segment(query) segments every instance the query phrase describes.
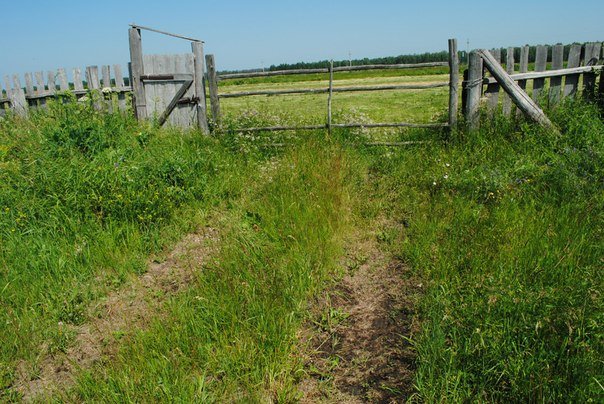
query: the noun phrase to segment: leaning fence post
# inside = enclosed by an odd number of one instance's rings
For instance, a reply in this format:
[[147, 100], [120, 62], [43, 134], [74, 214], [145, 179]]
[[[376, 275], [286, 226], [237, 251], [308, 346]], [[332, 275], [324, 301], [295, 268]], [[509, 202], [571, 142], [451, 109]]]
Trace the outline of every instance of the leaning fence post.
[[192, 49], [194, 56], [194, 87], [195, 95], [197, 98], [197, 105], [196, 105], [198, 125], [201, 130], [204, 134], [209, 134], [209, 131], [207, 117], [207, 110], [205, 89], [204, 70], [203, 43], [199, 41], [191, 42]]
[[334, 60], [330, 61], [329, 70], [329, 86], [328, 103], [328, 107], [327, 126], [329, 135], [331, 135], [332, 125], [332, 106], [333, 84], [333, 61]]
[[215, 64], [215, 59], [213, 54], [209, 54], [205, 56], [206, 60], [207, 70], [208, 83], [212, 116], [214, 122], [217, 126], [220, 121], [220, 101], [218, 91], [218, 79]]
[[465, 116], [469, 131], [470, 130], [476, 130], [479, 126], [479, 114], [480, 98], [482, 93], [483, 79], [483, 74], [482, 59], [476, 51], [472, 51], [469, 55], [468, 78], [465, 84], [466, 88], [466, 103]]
[[449, 125], [450, 129], [454, 129], [457, 125], [458, 105], [459, 96], [458, 92], [459, 88], [459, 63], [457, 45], [457, 39], [449, 39], [448, 43], [449, 47], [449, 66], [450, 70], [449, 99]]
[[141, 78], [144, 72], [142, 47], [141, 34], [139, 28], [129, 28], [129, 41], [131, 64], [130, 75], [131, 73], [130, 82], [132, 89], [134, 108], [135, 115], [137, 119], [142, 120], [147, 118], [147, 113], [144, 87]]

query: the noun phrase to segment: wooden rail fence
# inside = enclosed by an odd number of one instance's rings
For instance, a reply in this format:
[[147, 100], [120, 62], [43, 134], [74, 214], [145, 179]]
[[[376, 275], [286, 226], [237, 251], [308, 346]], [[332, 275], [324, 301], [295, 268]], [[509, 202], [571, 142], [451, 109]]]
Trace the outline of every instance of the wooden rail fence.
[[[507, 117], [514, 113], [514, 104], [518, 107], [516, 114], [524, 113], [534, 120], [546, 126], [552, 126], [541, 110], [540, 106], [553, 106], [565, 97], [571, 97], [579, 94], [580, 84], [583, 83], [582, 95], [591, 100], [597, 96], [604, 98], [604, 70], [601, 63], [602, 51], [602, 43], [594, 42], [583, 45], [575, 44], [571, 46], [566, 63], [564, 61], [564, 45], [557, 45], [550, 47], [542, 45], [536, 47], [534, 70], [529, 72], [529, 46], [520, 47], [520, 59], [517, 64], [514, 58], [516, 48], [506, 48], [505, 71], [501, 62], [501, 49], [474, 51], [470, 53], [468, 68], [464, 73], [462, 109], [469, 129], [476, 129], [479, 125], [479, 110], [482, 102], [486, 104], [487, 111], [491, 114], [500, 108]], [[598, 72], [600, 75], [599, 84], [596, 89]], [[505, 90], [500, 99], [500, 89]], [[490, 74], [485, 74], [485, 67]]]
[[[256, 96], [268, 96], [302, 94], [328, 94], [326, 123], [321, 125], [254, 127], [250, 128], [238, 128], [237, 131], [246, 132], [326, 129], [330, 132], [332, 128], [379, 128], [396, 127], [435, 128], [452, 127], [456, 125], [458, 112], [459, 63], [456, 39], [450, 39], [449, 44], [449, 61], [411, 64], [371, 65], [334, 67], [332, 62], [328, 68], [241, 73], [217, 75], [214, 55], [206, 55], [206, 63], [208, 70], [208, 78], [212, 116], [215, 123], [219, 123], [221, 118], [220, 99]], [[420, 90], [438, 88], [449, 87], [449, 104], [448, 119], [447, 123], [432, 122], [422, 123], [392, 122], [374, 123], [370, 124], [362, 123], [349, 123], [341, 124], [332, 122], [332, 101], [334, 93], [386, 91], [397, 90]], [[450, 70], [450, 80], [436, 83], [368, 86], [334, 87], [333, 73], [338, 72], [385, 69], [409, 69], [448, 66]], [[265, 90], [224, 93], [219, 93], [219, 83], [228, 80], [236, 79], [292, 75], [299, 75], [302, 74], [329, 74], [329, 83], [327, 87], [321, 88], [288, 89], [280, 90]]]
[[117, 64], [112, 67], [108, 65], [99, 66], [89, 66], [84, 69], [85, 79], [84, 81], [81, 68], [73, 68], [71, 79], [68, 79], [67, 72], [65, 68], [45, 72], [25, 73], [23, 83], [19, 74], [4, 77], [4, 86], [0, 85], [0, 115], [5, 115], [8, 109], [13, 109], [18, 115], [27, 115], [30, 108], [46, 108], [47, 100], [59, 97], [69, 92], [79, 99], [89, 95], [89, 99], [97, 109], [106, 108], [110, 113], [115, 109], [125, 112], [129, 107], [127, 101], [127, 94], [131, 92], [131, 87], [125, 84], [124, 75], [121, 65]]

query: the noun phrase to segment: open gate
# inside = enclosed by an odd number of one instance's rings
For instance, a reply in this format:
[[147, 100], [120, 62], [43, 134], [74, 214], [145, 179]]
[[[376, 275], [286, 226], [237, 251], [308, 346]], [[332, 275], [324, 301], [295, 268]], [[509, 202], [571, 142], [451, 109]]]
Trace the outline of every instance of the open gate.
[[[131, 81], [135, 114], [138, 120], [155, 119], [160, 126], [166, 124], [185, 128], [194, 127], [199, 127], [204, 133], [208, 133], [204, 76], [203, 42], [199, 40], [169, 33], [142, 26], [130, 25], [129, 34], [131, 65]], [[190, 41], [192, 49], [192, 53], [171, 55], [143, 55], [141, 33], [143, 29]]]

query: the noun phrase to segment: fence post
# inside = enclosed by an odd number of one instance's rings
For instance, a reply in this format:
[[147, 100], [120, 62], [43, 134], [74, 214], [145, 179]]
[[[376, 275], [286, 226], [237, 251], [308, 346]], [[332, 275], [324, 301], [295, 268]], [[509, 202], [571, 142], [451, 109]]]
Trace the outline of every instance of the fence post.
[[220, 101], [218, 93], [218, 79], [215, 64], [215, 59], [213, 54], [209, 54], [205, 56], [206, 60], [207, 70], [208, 83], [212, 116], [215, 125], [218, 125], [220, 122]]
[[457, 125], [458, 105], [459, 96], [458, 92], [459, 88], [459, 62], [457, 46], [457, 39], [449, 39], [448, 43], [449, 49], [449, 66], [450, 70], [449, 101], [449, 127], [452, 131]]
[[131, 73], [130, 82], [132, 89], [135, 117], [139, 120], [143, 120], [147, 118], [147, 113], [144, 87], [141, 78], [144, 72], [142, 46], [141, 34], [139, 29], [135, 28], [129, 28], [129, 43], [131, 63], [130, 75]]
[[476, 51], [472, 51], [469, 55], [468, 78], [466, 84], [466, 94], [467, 98], [466, 103], [465, 117], [469, 130], [476, 130], [479, 126], [479, 113], [480, 99], [482, 92], [483, 82], [483, 72], [482, 59]]
[[204, 134], [209, 134], [207, 115], [206, 95], [205, 90], [204, 67], [203, 42], [195, 41], [191, 43], [194, 59], [194, 92], [197, 99], [196, 109], [197, 113], [198, 126]]
[[332, 106], [333, 84], [333, 60], [330, 61], [329, 70], [329, 83], [328, 106], [328, 111], [327, 122], [328, 134], [331, 135], [332, 125]]
[[[510, 75], [514, 73], [515, 66], [514, 51], [514, 47], [508, 47], [506, 54], [506, 72]], [[505, 116], [511, 116], [512, 108], [512, 102], [509, 96], [504, 92], [503, 97], [503, 107], [502, 111]]]

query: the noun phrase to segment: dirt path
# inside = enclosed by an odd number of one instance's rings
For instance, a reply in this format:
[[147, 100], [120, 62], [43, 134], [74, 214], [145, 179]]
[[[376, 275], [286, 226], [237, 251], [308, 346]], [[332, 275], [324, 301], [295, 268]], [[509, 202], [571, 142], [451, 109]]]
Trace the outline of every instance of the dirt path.
[[303, 333], [303, 339], [309, 347], [305, 362], [308, 376], [300, 385], [301, 401], [306, 403], [325, 402], [343, 402], [352, 403], [371, 402], [386, 403], [403, 401], [412, 394], [415, 354], [406, 338], [415, 331], [414, 316], [415, 302], [421, 289], [419, 281], [412, 278], [404, 264], [380, 251], [375, 235], [371, 234], [362, 239], [358, 238], [352, 242], [347, 254], [345, 266], [347, 273], [341, 282], [331, 290], [326, 292], [318, 307], [316, 319]]
[[52, 355], [44, 353], [49, 349], [41, 346], [42, 358], [38, 363], [39, 369], [33, 376], [25, 364], [20, 366], [18, 380], [13, 388], [23, 395], [23, 400], [27, 402], [41, 399], [52, 393], [64, 390], [74, 384], [77, 372], [82, 369], [87, 369], [96, 363], [110, 359], [116, 352], [120, 343], [135, 330], [144, 328], [152, 319], [161, 314], [161, 304], [170, 297], [187, 286], [193, 278], [195, 272], [200, 270], [207, 261], [216, 247], [218, 236], [217, 231], [209, 226], [185, 237], [176, 245], [163, 262], [153, 261], [149, 263], [147, 272], [120, 289], [110, 294], [89, 311], [90, 322], [64, 330], [75, 334], [75, 341], [65, 352]]

